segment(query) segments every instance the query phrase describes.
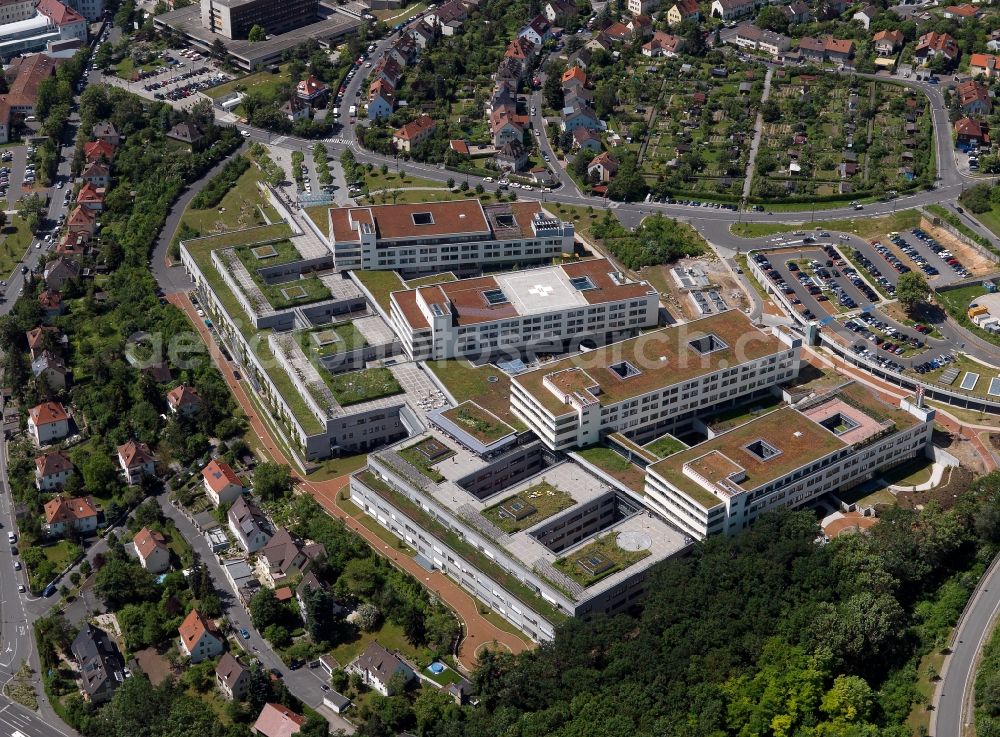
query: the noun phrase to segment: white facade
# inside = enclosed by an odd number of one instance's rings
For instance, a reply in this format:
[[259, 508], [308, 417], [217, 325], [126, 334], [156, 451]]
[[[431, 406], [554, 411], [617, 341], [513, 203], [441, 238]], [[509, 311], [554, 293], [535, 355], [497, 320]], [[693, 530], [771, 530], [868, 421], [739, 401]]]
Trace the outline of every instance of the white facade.
[[66, 437], [69, 432], [69, 424], [68, 419], [61, 419], [37, 425], [29, 415], [28, 424], [28, 430], [39, 447], [58, 441]]
[[[703, 325], [720, 327], [719, 318], [744, 325], [747, 333], [758, 332], [741, 313], [728, 312], [681, 326], [652, 333], [600, 350], [620, 363], [614, 364], [636, 374], [620, 380], [627, 382], [646, 373], [653, 374], [646, 381], [633, 383], [635, 391], [628, 391], [628, 386], [609, 385], [619, 380], [616, 375], [604, 388], [592, 375], [597, 371], [576, 367], [573, 358], [512, 378], [511, 409], [552, 450], [566, 450], [598, 443], [605, 434], [616, 432], [639, 434], [656, 427], [666, 427], [688, 415], [704, 414], [716, 407], [790, 380], [798, 374], [801, 340], [779, 331], [771, 347], [758, 357], [731, 364], [716, 361], [678, 382], [668, 359], [661, 366], [641, 364], [660, 360], [654, 355], [629, 356], [644, 349], [641, 342], [662, 333], [666, 343], [673, 340], [671, 333]], [[584, 358], [599, 358], [591, 354], [584, 354]]]
[[[930, 445], [935, 411], [921, 408], [904, 400], [901, 407], [918, 421], [910, 427], [895, 431], [859, 447], [845, 444], [828, 452], [805, 456], [801, 464], [753, 489], [707, 480], [686, 464], [681, 472], [685, 478], [698, 485], [708, 496], [683, 489], [676, 481], [676, 469], [673, 477], [660, 467], [672, 468], [668, 460], [647, 468], [645, 484], [646, 498], [651, 507], [669, 521], [694, 538], [701, 539], [713, 534], [737, 534], [743, 531], [760, 515], [779, 507], [799, 507], [831, 491], [856, 485], [872, 478], [879, 472], [924, 454]], [[803, 417], [801, 422], [811, 422]]]
[[[515, 203], [484, 208], [476, 201], [452, 202], [331, 209], [330, 241], [337, 269], [393, 270], [435, 272], [500, 264], [545, 262], [564, 252], [573, 252], [574, 226], [550, 216], [535, 203]], [[412, 226], [412, 219], [422, 215], [437, 223], [454, 223], [454, 229], [438, 227], [425, 231], [419, 226]], [[505, 225], [509, 216], [513, 225], [502, 228], [492, 226], [500, 217]], [[386, 225], [395, 226], [388, 237]]]
[[[619, 285], [609, 285], [601, 289], [603, 301], [586, 301], [586, 292], [573, 293], [569, 275], [560, 266], [495, 277], [489, 284], [482, 285], [486, 278], [454, 282], [435, 288], [408, 290], [390, 295], [392, 325], [409, 356], [415, 360], [447, 359], [516, 351], [534, 345], [558, 345], [570, 338], [622, 334], [658, 324], [659, 294], [645, 283], [623, 279]], [[480, 302], [486, 307], [485, 293], [499, 293], [517, 304], [517, 314], [501, 313], [493, 319], [469, 321], [464, 313], [478, 311]], [[604, 260], [594, 262], [594, 280], [600, 272], [610, 272], [612, 266]], [[474, 282], [478, 287], [468, 290], [461, 289], [464, 281]], [[519, 298], [522, 291], [532, 302]]]

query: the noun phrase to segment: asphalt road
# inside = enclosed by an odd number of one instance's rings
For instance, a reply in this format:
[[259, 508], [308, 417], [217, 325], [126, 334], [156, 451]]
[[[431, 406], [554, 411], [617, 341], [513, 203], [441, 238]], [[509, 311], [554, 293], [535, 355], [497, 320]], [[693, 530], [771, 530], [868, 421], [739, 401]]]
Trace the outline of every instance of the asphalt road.
[[934, 701], [936, 708], [931, 712], [930, 737], [961, 737], [973, 721], [973, 690], [976, 668], [981, 651], [988, 640], [1000, 610], [1000, 567], [998, 558], [981, 581], [973, 595], [953, 635], [952, 650], [947, 657], [935, 695]]

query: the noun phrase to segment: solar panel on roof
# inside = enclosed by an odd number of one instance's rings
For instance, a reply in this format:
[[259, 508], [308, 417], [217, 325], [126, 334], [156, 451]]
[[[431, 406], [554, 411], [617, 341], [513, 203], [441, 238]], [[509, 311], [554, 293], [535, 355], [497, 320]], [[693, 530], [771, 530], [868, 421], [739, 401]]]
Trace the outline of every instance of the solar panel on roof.
[[484, 299], [490, 306], [494, 306], [502, 304], [509, 303], [509, 299], [501, 289], [491, 289], [483, 292]]
[[967, 372], [963, 378], [960, 386], [962, 390], [970, 391], [974, 389], [979, 379], [979, 374], [971, 372]]

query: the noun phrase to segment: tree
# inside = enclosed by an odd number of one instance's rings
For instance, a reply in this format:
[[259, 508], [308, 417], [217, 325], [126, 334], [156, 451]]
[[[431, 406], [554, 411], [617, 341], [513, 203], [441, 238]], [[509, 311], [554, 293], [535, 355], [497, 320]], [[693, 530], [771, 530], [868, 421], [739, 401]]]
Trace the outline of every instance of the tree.
[[255, 24], [250, 30], [248, 36], [248, 41], [252, 43], [261, 42], [265, 40], [267, 35], [265, 30], [262, 26]]
[[777, 32], [783, 34], [787, 32], [789, 23], [783, 12], [776, 6], [765, 6], [758, 14], [754, 24], [761, 28]]
[[268, 501], [283, 498], [291, 492], [291, 481], [290, 470], [288, 466], [267, 462], [258, 465], [254, 472], [253, 489], [263, 499]]
[[265, 587], [256, 593], [250, 601], [249, 610], [255, 626], [258, 630], [262, 630], [281, 621], [284, 615], [284, 609], [276, 597], [273, 590]]
[[126, 558], [114, 556], [108, 559], [95, 576], [95, 591], [102, 598], [109, 609], [120, 610], [125, 604], [154, 600], [157, 595], [156, 582], [152, 575], [136, 562]]
[[900, 276], [897, 282], [896, 291], [896, 297], [907, 313], [912, 313], [917, 306], [927, 300], [929, 292], [929, 288], [923, 273], [911, 271]]
[[373, 604], [367, 602], [360, 605], [357, 610], [355, 622], [360, 629], [370, 632], [378, 628], [381, 618], [381, 613], [377, 607]]

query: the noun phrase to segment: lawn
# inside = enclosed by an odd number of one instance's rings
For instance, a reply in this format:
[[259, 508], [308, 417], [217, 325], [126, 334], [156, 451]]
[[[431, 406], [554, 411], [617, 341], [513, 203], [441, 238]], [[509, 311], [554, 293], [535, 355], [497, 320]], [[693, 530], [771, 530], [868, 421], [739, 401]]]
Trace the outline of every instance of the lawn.
[[445, 361], [430, 361], [426, 364], [446, 387], [456, 401], [460, 403], [471, 399], [503, 420], [519, 431], [526, 429], [525, 424], [510, 411], [510, 378], [503, 372], [491, 365], [476, 367], [466, 361], [452, 359]]
[[706, 420], [707, 424], [717, 433], [739, 426], [782, 404], [780, 397], [766, 396], [748, 405], [742, 405], [727, 411], [717, 414]]
[[372, 368], [330, 377], [324, 370], [320, 372], [340, 406], [344, 407], [402, 393], [402, 389], [390, 370], [386, 368]]
[[684, 443], [669, 434], [665, 434], [644, 446], [645, 449], [655, 454], [661, 459], [687, 448]]
[[574, 505], [575, 501], [570, 494], [545, 481], [541, 481], [514, 495], [507, 498], [483, 511], [483, 516], [505, 532], [511, 534], [535, 525], [552, 516]]
[[449, 191], [445, 189], [429, 190], [417, 189], [413, 190], [393, 190], [382, 192], [357, 199], [360, 204], [369, 205], [392, 204], [409, 204], [427, 202], [439, 202], [452, 201], [471, 198], [476, 196], [472, 189], [466, 193]]
[[9, 217], [6, 225], [0, 232], [2, 239], [0, 243], [0, 274], [7, 275], [13, 272], [30, 246], [33, 238], [22, 217], [15, 215]]
[[457, 277], [451, 272], [446, 272], [417, 278], [405, 282], [406, 287], [412, 289], [430, 285], [456, 281]]
[[62, 572], [81, 551], [80, 547], [69, 540], [63, 539], [55, 543], [41, 547], [41, 549], [46, 558], [54, 565], [57, 572]]
[[358, 454], [327, 460], [316, 465], [308, 472], [310, 481], [321, 482], [341, 477], [364, 468], [367, 464], [367, 454]]
[[490, 412], [486, 411], [475, 402], [466, 401], [442, 414], [471, 435], [485, 444], [490, 443], [513, 433], [513, 429]]
[[329, 228], [329, 217], [328, 215], [331, 205], [315, 205], [304, 208], [305, 214], [317, 227], [320, 232], [328, 234]]
[[131, 80], [133, 74], [137, 71], [143, 72], [159, 68], [163, 66], [163, 61], [157, 58], [148, 63], [142, 64], [137, 67], [131, 58], [126, 56], [123, 60], [114, 66], [115, 74], [120, 78], [126, 80]]
[[734, 224], [731, 228], [732, 234], [746, 238], [754, 238], [809, 229], [836, 231], [852, 233], [866, 239], [883, 236], [891, 232], [908, 230], [918, 226], [920, 221], [920, 212], [911, 209], [897, 212], [891, 215], [878, 217], [821, 221], [793, 224], [777, 223], [747, 222]]
[[386, 313], [390, 312], [391, 304], [389, 298], [389, 294], [394, 291], [400, 291], [406, 288], [404, 283], [394, 271], [376, 270], [357, 270], [352, 273], [371, 294], [374, 299], [383, 309]]
[[628, 488], [639, 493], [644, 493], [645, 475], [639, 467], [631, 463], [621, 455], [613, 450], [604, 446], [597, 445], [575, 451], [582, 459], [589, 462], [620, 482]]
[[350, 321], [334, 325], [323, 325], [299, 333], [300, 346], [307, 355], [313, 354], [319, 357], [324, 357], [343, 352], [347, 352], [362, 348], [368, 345], [367, 341], [358, 329]]
[[259, 208], [270, 207], [266, 197], [262, 194], [257, 184], [260, 179], [260, 170], [255, 166], [251, 166], [238, 178], [234, 187], [230, 189], [216, 207], [205, 209], [194, 209], [189, 204], [181, 220], [189, 227], [203, 234], [218, 232], [223, 233], [266, 223]]
[[592, 206], [573, 206], [554, 202], [545, 204], [546, 208], [563, 219], [573, 222], [577, 234], [585, 241], [592, 244], [599, 243], [598, 239], [592, 234], [592, 227], [604, 213], [604, 209], [596, 209]]
[[556, 561], [553, 566], [583, 586], [589, 586], [604, 578], [628, 567], [650, 555], [650, 550], [634, 551], [626, 551], [619, 547], [614, 532], [593, 541], [566, 557]]
[[329, 289], [318, 277], [312, 276], [278, 284], [267, 284], [259, 280], [255, 272], [250, 272], [273, 308], [277, 310], [314, 303], [332, 297]]
[[434, 468], [436, 464], [452, 456], [455, 452], [449, 451], [431, 460], [420, 451], [420, 446], [430, 441], [437, 443], [436, 439], [428, 439], [402, 449], [397, 452], [398, 456], [412, 466], [428, 479], [438, 484], [445, 481], [445, 477]]
[[403, 170], [399, 172], [394, 171], [390, 169], [386, 174], [382, 174], [380, 169], [376, 168], [365, 176], [365, 185], [370, 192], [377, 190], [411, 188], [446, 189], [446, 183], [415, 176]]
[[391, 652], [398, 651], [417, 665], [430, 660], [431, 654], [427, 651], [415, 649], [408, 641], [401, 627], [388, 621], [384, 621], [381, 627], [376, 632], [360, 632], [358, 638], [350, 642], [340, 644], [329, 653], [342, 667], [346, 667], [351, 661], [364, 651], [371, 642], [376, 641]]
[[229, 81], [215, 87], [204, 90], [204, 94], [212, 98], [220, 98], [232, 92], [244, 92], [252, 90], [260, 92], [266, 101], [275, 100], [282, 85], [292, 83], [288, 65], [280, 65], [279, 71], [275, 73], [264, 71], [256, 72], [252, 74]]

